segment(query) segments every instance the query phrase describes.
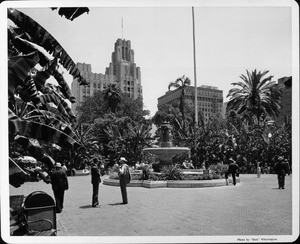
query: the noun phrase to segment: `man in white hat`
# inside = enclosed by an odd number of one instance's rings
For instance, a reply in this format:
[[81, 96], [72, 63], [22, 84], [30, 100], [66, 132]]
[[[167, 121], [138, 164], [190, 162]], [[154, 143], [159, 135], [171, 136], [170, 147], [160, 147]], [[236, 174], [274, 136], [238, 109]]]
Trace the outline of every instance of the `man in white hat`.
[[59, 213], [61, 212], [63, 208], [64, 196], [64, 191], [67, 190], [68, 190], [68, 181], [66, 173], [63, 171], [60, 163], [56, 163], [55, 167], [55, 171], [51, 174], [51, 180], [52, 188], [56, 202], [56, 212]]
[[119, 180], [121, 191], [122, 196], [123, 204], [127, 204], [128, 202], [127, 196], [127, 192], [126, 185], [130, 182], [131, 178], [129, 170], [129, 166], [125, 163], [127, 162], [126, 158], [122, 157], [121, 157], [119, 161], [120, 164], [119, 169]]

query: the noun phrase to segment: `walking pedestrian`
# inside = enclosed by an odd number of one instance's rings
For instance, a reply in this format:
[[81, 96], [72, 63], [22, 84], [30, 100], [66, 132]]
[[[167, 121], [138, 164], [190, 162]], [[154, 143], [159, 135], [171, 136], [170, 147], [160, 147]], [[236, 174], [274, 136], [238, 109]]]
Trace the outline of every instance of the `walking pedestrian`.
[[229, 164], [230, 162], [228, 169], [228, 173], [232, 175], [233, 183], [234, 187], [236, 184], [236, 176], [239, 176], [239, 168], [234, 159], [232, 158], [233, 157], [229, 158]]
[[126, 185], [130, 182], [131, 178], [129, 170], [129, 166], [125, 163], [127, 162], [126, 158], [122, 157], [121, 157], [119, 161], [120, 164], [119, 169], [119, 180], [121, 191], [122, 196], [123, 204], [128, 204], [127, 192], [127, 188]]
[[101, 181], [100, 175], [100, 171], [98, 165], [99, 163], [97, 158], [94, 158], [92, 163], [91, 166], [91, 182], [93, 186], [92, 203], [92, 207], [97, 207], [99, 204], [98, 198], [99, 192], [99, 185]]
[[284, 159], [281, 155], [279, 158], [278, 156], [278, 161], [275, 166], [275, 173], [277, 174], [278, 182], [279, 189], [285, 189], [285, 177], [287, 173], [290, 174], [288, 164], [287, 165], [284, 161]]
[[260, 163], [261, 162], [257, 161], [257, 177], [260, 178], [261, 174], [261, 170]]
[[50, 179], [51, 179], [52, 189], [53, 190], [56, 203], [56, 211], [57, 213], [61, 213], [62, 209], [63, 209], [64, 195], [65, 190], [68, 190], [69, 186], [68, 185], [68, 181], [66, 173], [62, 170], [61, 164], [57, 162], [55, 166], [55, 170], [56, 171], [52, 172]]

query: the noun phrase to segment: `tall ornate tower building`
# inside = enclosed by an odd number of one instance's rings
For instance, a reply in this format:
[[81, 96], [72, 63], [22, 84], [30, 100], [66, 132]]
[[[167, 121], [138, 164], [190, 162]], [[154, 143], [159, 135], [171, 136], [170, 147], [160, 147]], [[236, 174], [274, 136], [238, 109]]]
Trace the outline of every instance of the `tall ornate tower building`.
[[71, 87], [72, 93], [76, 99], [76, 103], [72, 104], [72, 109], [76, 114], [76, 107], [84, 102], [87, 98], [93, 96], [98, 90], [102, 91], [106, 89], [109, 84], [116, 84], [122, 92], [126, 94], [133, 99], [142, 98], [142, 94], [141, 75], [140, 68], [135, 65], [134, 60], [134, 52], [131, 48], [131, 42], [123, 39], [118, 39], [115, 44], [114, 51], [112, 54], [112, 59], [109, 65], [105, 70], [105, 74], [101, 74], [93, 73], [91, 69], [91, 65], [83, 63], [77, 63], [78, 68], [81, 72], [83, 76], [89, 83], [87, 86], [79, 86], [78, 82], [73, 80]]
[[112, 54], [112, 61], [106, 69], [105, 74], [110, 76], [114, 76], [122, 92], [126, 93], [130, 98], [136, 99], [142, 96], [141, 75], [140, 68], [135, 65], [134, 60], [134, 52], [131, 48], [131, 42], [123, 39], [118, 39], [115, 44], [115, 48]]

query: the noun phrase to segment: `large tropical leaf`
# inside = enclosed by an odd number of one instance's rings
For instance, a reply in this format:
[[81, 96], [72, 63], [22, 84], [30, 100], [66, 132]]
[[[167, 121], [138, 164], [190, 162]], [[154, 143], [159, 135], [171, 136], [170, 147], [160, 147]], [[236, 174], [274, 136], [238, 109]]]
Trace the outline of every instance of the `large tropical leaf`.
[[[62, 7], [61, 9], [60, 7], [58, 11], [59, 15], [64, 16], [68, 19], [72, 21], [76, 18], [80, 16], [81, 15], [86, 12], [89, 13], [89, 9], [86, 7], [67, 7], [69, 8]], [[58, 9], [55, 7], [50, 8], [53, 10]]]
[[27, 114], [25, 118], [24, 116], [24, 120], [34, 120], [38, 119], [47, 125], [48, 125], [63, 132], [69, 136], [77, 140], [77, 137], [75, 133], [69, 124], [65, 122], [63, 122], [61, 117], [49, 111], [35, 109]]
[[8, 18], [12, 20], [15, 24], [27, 33], [31, 38], [33, 42], [42, 47], [55, 57], [59, 59], [59, 63], [61, 63], [65, 69], [69, 71], [69, 72], [74, 78], [78, 78], [80, 85], [88, 85], [87, 81], [82, 77], [80, 72], [76, 65], [69, 55], [52, 35], [35, 21], [28, 16], [23, 13], [22, 12], [12, 8], [8, 8]]
[[51, 142], [56, 144], [62, 147], [68, 148], [74, 150], [75, 150], [82, 146], [75, 140], [71, 137], [64, 133], [50, 126], [36, 122], [28, 121], [18, 118], [9, 108], [8, 114], [9, 116], [9, 133], [12, 135], [19, 135], [24, 136], [29, 138], [33, 138], [47, 142]]
[[28, 76], [28, 75], [33, 67], [38, 63], [39, 59], [38, 52], [34, 52], [27, 55], [13, 57], [8, 60], [8, 83], [9, 99], [11, 99], [14, 95], [17, 87], [19, 86], [23, 87], [25, 84], [24, 82]]
[[15, 163], [13, 159], [9, 158], [9, 182], [12, 186], [16, 187], [16, 188], [21, 186], [25, 181], [29, 179], [29, 174], [28, 174], [23, 170]]
[[[52, 75], [57, 81], [61, 88], [63, 95], [73, 103], [76, 101], [75, 97], [71, 93], [70, 89], [67, 83], [64, 79], [61, 73], [56, 69], [57, 63], [57, 57], [51, 60], [47, 57], [31, 43], [31, 38], [24, 34], [19, 34], [23, 32], [19, 28], [15, 28], [8, 26], [8, 34], [10, 38], [11, 44], [12, 42], [14, 48], [18, 50], [21, 53], [27, 54], [33, 52], [37, 52], [39, 56], [39, 64], [43, 67], [43, 71], [38, 71], [34, 81], [39, 91], [44, 86], [47, 79]], [[21, 38], [22, 35], [28, 39]]]
[[48, 155], [40, 144], [37, 140], [32, 139], [22, 136], [17, 135], [15, 138], [15, 140], [18, 144], [22, 146], [22, 148], [39, 161], [43, 163], [51, 170], [53, 167], [55, 163], [55, 161]]

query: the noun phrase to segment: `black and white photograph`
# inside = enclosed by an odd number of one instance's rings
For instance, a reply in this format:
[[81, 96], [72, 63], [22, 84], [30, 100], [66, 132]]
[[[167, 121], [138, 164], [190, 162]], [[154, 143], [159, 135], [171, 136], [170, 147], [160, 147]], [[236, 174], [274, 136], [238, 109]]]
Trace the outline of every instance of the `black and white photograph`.
[[0, 6], [0, 63], [0, 76], [4, 88], [1, 92], [1, 178], [1, 240], [5, 243], [264, 243], [295, 242], [299, 236], [299, 5], [293, 0], [222, 1], [188, 0], [162, 1], [154, 0], [40, 1], [1, 1]]

